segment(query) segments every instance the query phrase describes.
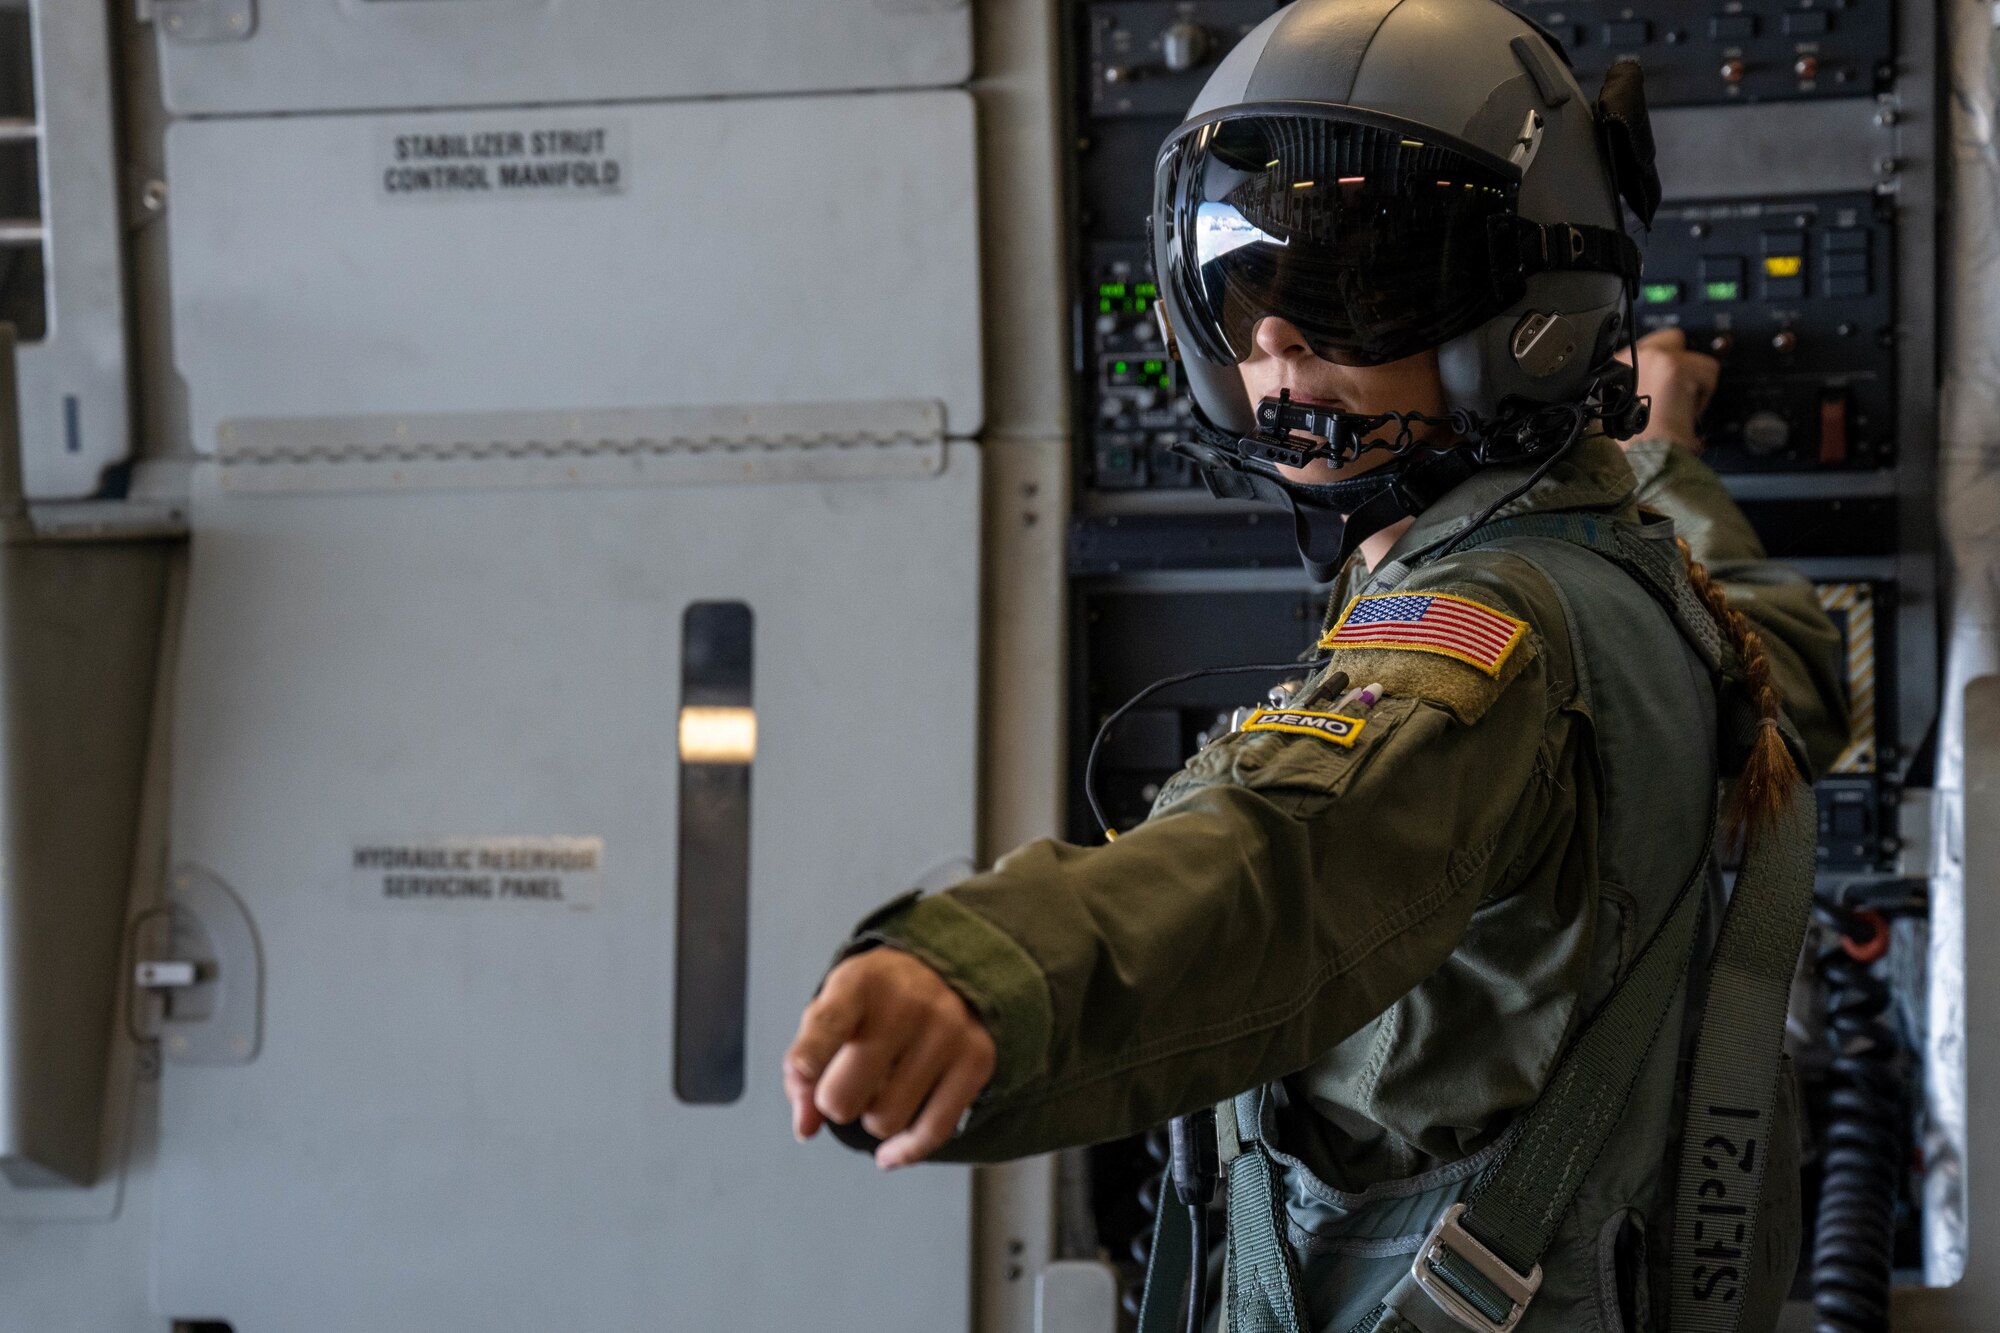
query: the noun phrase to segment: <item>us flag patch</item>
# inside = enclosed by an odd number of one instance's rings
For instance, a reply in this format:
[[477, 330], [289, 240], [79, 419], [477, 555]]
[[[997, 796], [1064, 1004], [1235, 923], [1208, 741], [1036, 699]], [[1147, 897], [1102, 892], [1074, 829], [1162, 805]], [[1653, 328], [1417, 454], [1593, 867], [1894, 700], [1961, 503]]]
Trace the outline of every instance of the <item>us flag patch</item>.
[[1321, 650], [1370, 649], [1404, 650], [1439, 654], [1470, 664], [1494, 678], [1527, 631], [1527, 623], [1462, 597], [1438, 593], [1394, 593], [1359, 596], [1345, 609], [1340, 620], [1320, 641]]

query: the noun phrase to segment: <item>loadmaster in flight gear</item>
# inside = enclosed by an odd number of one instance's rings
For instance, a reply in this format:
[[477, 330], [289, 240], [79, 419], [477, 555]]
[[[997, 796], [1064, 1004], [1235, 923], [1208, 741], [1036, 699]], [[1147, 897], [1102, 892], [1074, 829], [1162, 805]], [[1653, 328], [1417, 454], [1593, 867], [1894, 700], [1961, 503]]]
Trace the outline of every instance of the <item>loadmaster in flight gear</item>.
[[[1715, 368], [1668, 338], [1641, 349], [1654, 429], [1629, 356], [1639, 261], [1620, 208], [1649, 223], [1660, 195], [1638, 67], [1617, 65], [1594, 98], [1579, 87], [1559, 43], [1492, 0], [1297, 0], [1226, 57], [1158, 158], [1151, 238], [1165, 325], [1197, 409], [1191, 452], [1218, 496], [1263, 498], [1289, 509], [1307, 566], [1335, 583], [1324, 633], [1285, 699], [1205, 747], [1161, 790], [1148, 821], [1100, 847], [1034, 842], [945, 893], [898, 898], [863, 920], [807, 1010], [783, 1070], [800, 1138], [830, 1122], [886, 1165], [1013, 1158], [1137, 1133], [1175, 1116], [1173, 1192], [1204, 1223], [1219, 1166], [1227, 1211], [1219, 1306], [1237, 1333], [1770, 1329], [1798, 1250], [1796, 1100], [1780, 1034], [1811, 887], [1815, 814], [1803, 774], [1845, 738], [1839, 643], [1804, 579], [1775, 567], [1696, 450], [1695, 419]], [[1205, 1284], [1185, 1282], [1202, 1242], [1175, 1207], [1162, 1207], [1141, 1330], [1201, 1320]], [[1710, 849], [1720, 843], [1737, 869], [1727, 895]]]

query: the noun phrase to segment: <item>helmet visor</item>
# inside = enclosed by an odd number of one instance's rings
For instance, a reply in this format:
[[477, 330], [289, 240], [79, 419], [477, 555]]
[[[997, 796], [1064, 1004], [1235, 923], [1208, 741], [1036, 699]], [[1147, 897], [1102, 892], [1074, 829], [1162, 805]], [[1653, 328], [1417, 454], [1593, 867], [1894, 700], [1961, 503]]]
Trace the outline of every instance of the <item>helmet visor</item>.
[[1160, 273], [1175, 299], [1180, 336], [1210, 362], [1227, 365], [1247, 359], [1258, 323], [1276, 316], [1296, 326], [1317, 356], [1337, 364], [1364, 366], [1392, 362], [1440, 345], [1502, 311], [1526, 292], [1517, 266], [1496, 265], [1491, 221], [1516, 214], [1519, 172], [1477, 150], [1418, 138], [1407, 129], [1301, 111], [1235, 114], [1187, 129], [1162, 151], [1156, 185], [1155, 220]]

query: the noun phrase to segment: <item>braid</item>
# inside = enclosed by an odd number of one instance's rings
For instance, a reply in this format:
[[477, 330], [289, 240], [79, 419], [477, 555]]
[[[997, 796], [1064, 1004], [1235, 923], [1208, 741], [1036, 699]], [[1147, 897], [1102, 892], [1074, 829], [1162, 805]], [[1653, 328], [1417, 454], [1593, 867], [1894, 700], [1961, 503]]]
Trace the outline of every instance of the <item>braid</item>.
[[1784, 699], [1774, 679], [1761, 637], [1743, 614], [1729, 606], [1726, 594], [1711, 579], [1704, 566], [1695, 560], [1685, 539], [1677, 541], [1692, 586], [1733, 645], [1743, 665], [1747, 687], [1758, 718], [1757, 736], [1732, 793], [1726, 821], [1731, 830], [1740, 830], [1747, 824], [1765, 824], [1774, 819], [1802, 778], [1778, 727]]

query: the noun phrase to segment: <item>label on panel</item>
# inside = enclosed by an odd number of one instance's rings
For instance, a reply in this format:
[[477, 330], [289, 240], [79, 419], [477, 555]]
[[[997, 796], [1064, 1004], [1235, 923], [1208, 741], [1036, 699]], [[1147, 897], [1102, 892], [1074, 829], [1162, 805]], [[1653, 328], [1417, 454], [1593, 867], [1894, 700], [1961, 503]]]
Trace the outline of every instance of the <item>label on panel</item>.
[[349, 866], [353, 901], [362, 906], [454, 908], [559, 907], [582, 910], [597, 904], [604, 846], [602, 837], [383, 838], [356, 842]]
[[385, 197], [397, 200], [476, 198], [490, 196], [534, 197], [617, 194], [625, 190], [630, 168], [629, 134], [623, 122], [599, 119], [552, 124], [540, 122], [466, 129], [430, 124], [391, 128], [381, 140], [379, 187]]

